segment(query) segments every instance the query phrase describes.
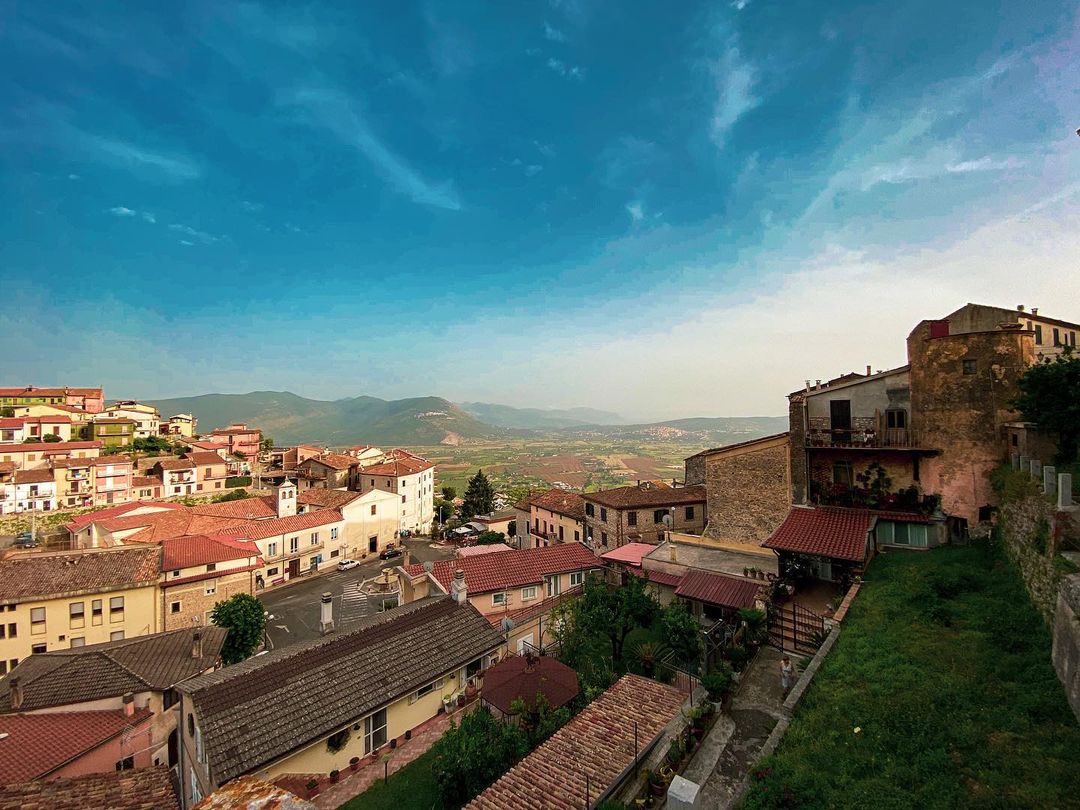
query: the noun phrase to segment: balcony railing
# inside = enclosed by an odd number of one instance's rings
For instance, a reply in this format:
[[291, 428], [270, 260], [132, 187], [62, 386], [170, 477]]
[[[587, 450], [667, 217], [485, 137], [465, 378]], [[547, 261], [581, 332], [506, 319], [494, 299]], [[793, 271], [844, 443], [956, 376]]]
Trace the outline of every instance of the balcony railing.
[[806, 446], [812, 447], [875, 448], [911, 448], [922, 447], [915, 432], [909, 428], [883, 428], [878, 424], [879, 420], [874, 417], [853, 417], [849, 428], [832, 428], [830, 417], [810, 417], [806, 439]]
[[89, 473], [86, 471], [79, 472], [73, 471], [69, 471], [66, 476], [66, 480], [71, 481], [78, 481], [87, 480], [89, 477]]

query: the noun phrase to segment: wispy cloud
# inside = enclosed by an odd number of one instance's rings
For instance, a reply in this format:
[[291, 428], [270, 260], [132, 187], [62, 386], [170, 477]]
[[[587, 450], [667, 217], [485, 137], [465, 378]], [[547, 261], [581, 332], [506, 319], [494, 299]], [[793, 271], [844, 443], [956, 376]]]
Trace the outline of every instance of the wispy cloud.
[[534, 139], [533, 144], [540, 153], [542, 155], [547, 158], [552, 158], [556, 154], [554, 147], [549, 144], [542, 143]]
[[634, 201], [626, 204], [625, 209], [630, 216], [632, 221], [636, 223], [642, 221], [645, 216], [644, 204], [640, 201]]
[[109, 213], [119, 217], [134, 217], [138, 213], [134, 210], [123, 206], [116, 206], [109, 209]]
[[337, 90], [322, 88], [308, 88], [291, 93], [281, 98], [282, 104], [299, 110], [307, 123], [324, 128], [345, 144], [355, 149], [369, 161], [378, 173], [400, 192], [406, 195], [416, 202], [450, 210], [461, 210], [462, 204], [452, 183], [432, 184], [421, 176], [419, 172], [382, 142], [363, 119], [352, 99]]
[[757, 71], [751, 63], [744, 59], [733, 36], [727, 42], [723, 55], [710, 65], [715, 87], [715, 97], [709, 127], [709, 133], [712, 140], [719, 148], [724, 146], [732, 129], [745, 114], [759, 105], [762, 101], [755, 93], [758, 78]]
[[944, 169], [950, 173], [962, 173], [1006, 170], [1023, 167], [1026, 162], [1013, 156], [999, 160], [995, 160], [988, 155], [974, 160], [964, 161], [947, 165]]
[[567, 38], [565, 34], [545, 21], [543, 27], [545, 38], [550, 41], [563, 43], [567, 41]]
[[543, 170], [542, 166], [535, 164], [530, 164], [525, 166], [524, 171], [525, 175], [529, 177], [535, 176]]
[[[183, 224], [173, 223], [168, 226], [172, 231], [183, 234], [204, 244], [211, 244], [220, 241], [220, 237], [204, 232]], [[182, 244], [186, 243], [182, 240]]]
[[94, 135], [84, 134], [82, 138], [83, 144], [109, 162], [131, 169], [140, 170], [148, 169], [178, 181], [187, 181], [196, 179], [202, 175], [201, 168], [192, 160], [186, 156], [149, 150], [126, 141]]
[[81, 179], [80, 175], [72, 173], [73, 174], [68, 174], [68, 179], [73, 181], [77, 181]]
[[434, 67], [442, 76], [453, 76], [464, 72], [471, 68], [475, 61], [471, 33], [453, 23], [436, 16], [433, 8], [428, 7], [425, 12], [425, 20], [428, 29], [427, 44], [428, 55]]
[[750, 4], [750, 0], [735, 0], [730, 5], [737, 11], [742, 11]]
[[142, 212], [141, 216], [145, 222], [152, 224], [156, 224], [157, 220], [154, 214], [149, 212]]
[[571, 65], [559, 59], [553, 57], [548, 59], [546, 63], [547, 67], [562, 76], [573, 79], [579, 80], [583, 80], [585, 75], [585, 70], [579, 66], [575, 65]]

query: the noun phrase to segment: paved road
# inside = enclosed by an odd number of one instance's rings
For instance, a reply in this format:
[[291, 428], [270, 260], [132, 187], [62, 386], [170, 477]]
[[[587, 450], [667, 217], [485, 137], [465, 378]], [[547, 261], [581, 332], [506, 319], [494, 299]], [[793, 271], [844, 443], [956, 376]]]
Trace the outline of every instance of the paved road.
[[[320, 600], [323, 592], [333, 593], [334, 615], [338, 627], [376, 611], [380, 608], [378, 600], [360, 592], [359, 587], [361, 582], [379, 574], [383, 568], [400, 564], [400, 558], [385, 561], [377, 559], [363, 561], [361, 565], [348, 571], [333, 571], [312, 577], [305, 577], [259, 596], [271, 617], [267, 621], [267, 634], [274, 648], [320, 637]], [[431, 547], [428, 538], [406, 540], [413, 562], [446, 559], [452, 556], [451, 551]]]

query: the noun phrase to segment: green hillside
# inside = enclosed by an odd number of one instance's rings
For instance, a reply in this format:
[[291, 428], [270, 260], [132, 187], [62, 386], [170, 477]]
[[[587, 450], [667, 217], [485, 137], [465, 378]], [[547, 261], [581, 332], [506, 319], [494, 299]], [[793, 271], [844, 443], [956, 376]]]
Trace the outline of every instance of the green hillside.
[[582, 407], [566, 409], [521, 408], [497, 404], [477, 402], [460, 403], [460, 407], [483, 422], [492, 426], [515, 429], [540, 430], [556, 430], [564, 428], [591, 425], [621, 425], [627, 421], [615, 413]]

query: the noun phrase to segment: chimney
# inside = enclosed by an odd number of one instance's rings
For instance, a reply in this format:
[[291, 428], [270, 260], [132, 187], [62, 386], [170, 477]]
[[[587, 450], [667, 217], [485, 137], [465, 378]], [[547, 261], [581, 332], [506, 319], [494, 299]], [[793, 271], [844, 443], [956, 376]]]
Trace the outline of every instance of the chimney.
[[321, 595], [320, 610], [320, 632], [324, 635], [331, 633], [334, 629], [333, 614], [333, 597], [331, 592], [325, 592]]
[[1017, 305], [1017, 309], [1020, 313], [1025, 311], [1025, 306], [1026, 305], [1021, 304]]
[[23, 702], [24, 696], [21, 680], [19, 676], [14, 676], [9, 679], [10, 697], [10, 704], [12, 709], [17, 710], [21, 708]]
[[866, 366], [866, 376], [871, 376], [872, 374], [872, 367], [869, 363]]
[[134, 702], [135, 698], [133, 692], [128, 692], [123, 695], [123, 709], [125, 717], [131, 717], [134, 715], [135, 707]]
[[812, 390], [811, 380], [807, 379], [805, 381], [805, 391], [808, 392]]
[[1038, 307], [1031, 307], [1030, 311], [1033, 316], [1038, 314]]
[[408, 567], [411, 563], [411, 552], [409, 548], [402, 543], [402, 552], [403, 550], [402, 558], [401, 567]]
[[821, 382], [823, 382], [819, 379], [815, 379], [815, 390], [819, 390], [821, 387]]
[[451, 585], [451, 596], [459, 605], [463, 605], [467, 603], [467, 591], [464, 571], [458, 567], [453, 573], [453, 577]]
[[669, 549], [669, 557], [671, 562], [677, 562], [677, 551], [675, 543], [671, 541]]
[[195, 630], [192, 637], [192, 642], [191, 655], [193, 659], [201, 659], [203, 656], [203, 644], [201, 630]]

